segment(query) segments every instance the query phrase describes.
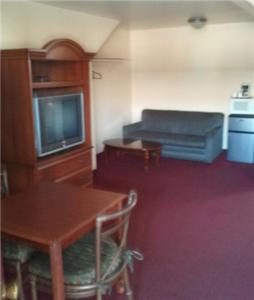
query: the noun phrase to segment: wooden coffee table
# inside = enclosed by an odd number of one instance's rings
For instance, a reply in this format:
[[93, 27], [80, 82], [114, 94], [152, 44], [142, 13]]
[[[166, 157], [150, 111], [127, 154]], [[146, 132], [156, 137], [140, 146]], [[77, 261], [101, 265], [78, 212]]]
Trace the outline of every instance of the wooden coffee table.
[[153, 142], [148, 142], [140, 140], [136, 140], [124, 139], [117, 138], [119, 139], [113, 139], [105, 140], [104, 143], [104, 154], [107, 161], [108, 161], [108, 158], [111, 151], [116, 151], [118, 155], [118, 153], [127, 153], [142, 154], [144, 158], [144, 166], [145, 170], [148, 170], [150, 160], [152, 155], [155, 154], [156, 156], [156, 161], [157, 165], [159, 165], [161, 150], [161, 144]]

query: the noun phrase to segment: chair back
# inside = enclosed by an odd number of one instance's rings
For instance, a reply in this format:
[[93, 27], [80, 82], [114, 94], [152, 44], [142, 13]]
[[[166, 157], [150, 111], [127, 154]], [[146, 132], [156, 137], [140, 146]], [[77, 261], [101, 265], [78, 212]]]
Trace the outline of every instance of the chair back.
[[5, 197], [9, 196], [9, 190], [8, 179], [6, 167], [3, 163], [1, 166], [1, 198], [5, 198]]
[[[129, 220], [131, 213], [137, 202], [137, 195], [136, 191], [132, 190], [129, 193], [127, 203], [124, 208], [117, 212], [116, 213], [101, 215], [96, 218], [96, 279], [97, 283], [104, 283], [107, 279], [108, 275], [111, 274], [114, 269], [114, 267], [121, 258], [122, 260], [127, 246], [127, 239], [129, 224]], [[111, 259], [109, 266], [106, 271], [102, 275], [101, 264], [101, 257], [102, 243], [110, 243], [111, 240], [113, 243], [117, 242], [117, 250]], [[126, 261], [124, 264], [126, 265]]]

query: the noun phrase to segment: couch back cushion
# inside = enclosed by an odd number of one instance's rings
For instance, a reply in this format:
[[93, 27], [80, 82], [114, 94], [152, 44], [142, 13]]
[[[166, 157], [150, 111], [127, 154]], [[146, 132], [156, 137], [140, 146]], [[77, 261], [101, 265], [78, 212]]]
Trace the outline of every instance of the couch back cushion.
[[215, 128], [223, 126], [223, 118], [224, 118], [222, 113], [198, 112], [184, 111], [162, 110], [157, 110], [147, 109], [142, 111], [142, 129], [160, 132], [165, 132], [182, 134], [203, 135]]

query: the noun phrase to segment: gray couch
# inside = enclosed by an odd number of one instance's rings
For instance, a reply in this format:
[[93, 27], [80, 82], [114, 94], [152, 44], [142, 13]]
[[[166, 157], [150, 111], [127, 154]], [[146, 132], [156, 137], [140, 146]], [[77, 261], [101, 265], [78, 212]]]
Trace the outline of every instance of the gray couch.
[[163, 110], [157, 110], [147, 109], [142, 111], [142, 121], [128, 125], [123, 127], [123, 134], [124, 138], [135, 139], [140, 139], [146, 141], [158, 142], [162, 144], [162, 156], [167, 157], [199, 161], [210, 163], [222, 152], [222, 139], [224, 115], [221, 113], [199, 112]]

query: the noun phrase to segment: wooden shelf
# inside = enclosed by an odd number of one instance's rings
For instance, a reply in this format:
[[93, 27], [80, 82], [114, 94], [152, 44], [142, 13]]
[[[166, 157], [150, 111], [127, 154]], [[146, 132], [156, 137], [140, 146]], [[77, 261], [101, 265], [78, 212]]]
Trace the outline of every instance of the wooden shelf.
[[49, 82], [33, 82], [32, 85], [33, 88], [39, 88], [41, 89], [46, 88], [44, 89], [49, 88], [66, 87], [77, 86], [82, 86], [84, 82], [82, 81], [53, 81]]
[[123, 58], [104, 58], [94, 57], [92, 60], [93, 63], [122, 63], [128, 61], [127, 59]]

